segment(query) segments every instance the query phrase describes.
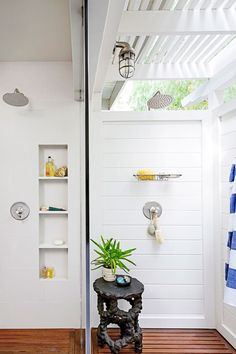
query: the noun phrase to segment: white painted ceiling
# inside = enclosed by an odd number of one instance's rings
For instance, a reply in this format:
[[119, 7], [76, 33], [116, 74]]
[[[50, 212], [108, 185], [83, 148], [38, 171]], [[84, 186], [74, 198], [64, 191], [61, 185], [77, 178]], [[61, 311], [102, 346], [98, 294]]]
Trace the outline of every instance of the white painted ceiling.
[[69, 0], [0, 0], [0, 61], [71, 61], [71, 44], [70, 23]]

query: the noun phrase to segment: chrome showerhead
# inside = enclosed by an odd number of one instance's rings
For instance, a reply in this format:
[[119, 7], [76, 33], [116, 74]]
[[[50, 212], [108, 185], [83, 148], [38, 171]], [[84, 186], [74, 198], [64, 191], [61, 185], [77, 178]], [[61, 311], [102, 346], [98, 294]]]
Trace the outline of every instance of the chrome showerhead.
[[16, 88], [13, 93], [7, 93], [2, 96], [4, 102], [12, 106], [18, 106], [18, 107], [27, 105], [29, 103], [29, 99], [22, 93]]
[[165, 95], [160, 93], [160, 91], [157, 91], [153, 97], [147, 101], [147, 105], [149, 110], [152, 109], [157, 109], [164, 108], [168, 106], [172, 103], [173, 99], [173, 97], [169, 95]]

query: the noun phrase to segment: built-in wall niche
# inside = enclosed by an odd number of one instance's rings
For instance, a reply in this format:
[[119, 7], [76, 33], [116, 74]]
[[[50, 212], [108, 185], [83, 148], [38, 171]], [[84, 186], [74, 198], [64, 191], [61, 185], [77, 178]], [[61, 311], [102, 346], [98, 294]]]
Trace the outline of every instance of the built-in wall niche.
[[[68, 145], [61, 145], [57, 144], [49, 145], [39, 145], [39, 177], [45, 177], [45, 165], [49, 156], [51, 156], [54, 161], [56, 168], [58, 168], [64, 166], [68, 166]], [[50, 177], [48, 178], [52, 178], [54, 177]]]
[[[44, 248], [50, 247], [50, 248], [54, 247], [55, 249], [58, 248], [67, 248], [68, 246], [68, 218], [66, 214], [55, 214], [51, 213], [49, 214], [40, 214], [39, 225], [39, 247], [41, 248], [46, 247]], [[56, 246], [55, 243], [56, 240], [62, 240], [64, 243], [60, 246]]]
[[46, 248], [42, 249], [39, 249], [39, 259], [40, 265], [39, 263], [40, 272], [43, 267], [48, 267], [53, 268], [55, 272], [55, 276], [51, 279], [50, 278], [44, 279], [41, 276], [41, 272], [40, 274], [41, 280], [49, 281], [58, 280], [66, 280], [68, 277], [68, 249], [55, 249]]
[[[68, 145], [39, 145], [39, 164], [38, 189], [39, 195], [38, 197], [39, 203], [39, 272], [41, 280], [54, 280], [67, 279], [68, 275], [68, 187], [69, 179], [68, 175], [62, 177], [52, 176], [46, 176], [46, 165], [49, 155], [54, 161], [56, 169], [64, 166], [68, 167]], [[53, 276], [50, 276], [50, 270], [54, 269]]]
[[59, 208], [62, 208], [66, 210], [68, 209], [68, 196], [67, 179], [63, 179], [59, 178], [51, 180], [50, 181], [50, 176], [48, 179], [44, 179], [40, 180], [39, 187], [39, 209], [43, 206], [51, 206]]

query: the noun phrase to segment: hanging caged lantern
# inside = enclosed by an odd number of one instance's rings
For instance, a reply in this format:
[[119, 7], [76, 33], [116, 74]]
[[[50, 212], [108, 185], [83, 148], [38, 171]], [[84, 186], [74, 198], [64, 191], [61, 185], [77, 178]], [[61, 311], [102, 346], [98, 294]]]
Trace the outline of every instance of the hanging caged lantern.
[[128, 42], [116, 42], [116, 44], [113, 52], [113, 54], [116, 48], [121, 48], [121, 49], [119, 53], [119, 73], [124, 79], [130, 78], [133, 76], [135, 69], [135, 52], [133, 48], [132, 49]]
[[161, 94], [160, 91], [157, 91], [154, 96], [147, 101], [148, 110], [153, 109], [159, 109], [164, 108], [170, 105], [173, 101], [173, 97], [169, 95]]

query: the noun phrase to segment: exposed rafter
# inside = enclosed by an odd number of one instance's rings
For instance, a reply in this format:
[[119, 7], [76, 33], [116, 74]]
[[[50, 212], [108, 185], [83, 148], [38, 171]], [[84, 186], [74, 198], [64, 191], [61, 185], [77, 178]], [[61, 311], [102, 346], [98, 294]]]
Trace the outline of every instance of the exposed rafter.
[[209, 11], [202, 10], [190, 11], [186, 10], [178, 11], [125, 11], [122, 16], [119, 28], [119, 35], [143, 35], [174, 34], [176, 35], [181, 34], [236, 34], [236, 20], [235, 22], [236, 13], [235, 9], [224, 9], [218, 10], [214, 9]]
[[229, 37], [228, 40], [232, 41], [216, 56], [211, 60], [211, 65], [214, 73], [218, 73], [217, 72], [222, 70], [225, 66], [227, 66], [235, 59], [236, 47], [236, 39], [232, 40], [232, 38], [231, 36], [227, 36]]
[[109, 102], [109, 109], [111, 109], [117, 98], [119, 94], [123, 88], [125, 83], [125, 81], [117, 81], [115, 86], [110, 97]]
[[206, 99], [211, 92], [225, 89], [227, 87], [236, 82], [236, 60], [234, 59], [231, 63], [213, 77], [206, 83], [200, 86], [194, 91], [189, 95], [182, 100], [182, 104], [184, 107], [187, 106], [191, 106], [200, 102]]
[[89, 3], [89, 46], [90, 60], [89, 64], [90, 68], [90, 84], [91, 92], [93, 92], [93, 88], [94, 86], [98, 61], [100, 53], [100, 49], [103, 38], [104, 31], [109, 4], [109, 0], [104, 0], [99, 3], [95, 0], [90, 0]]
[[[116, 40], [118, 28], [125, 4], [125, 0], [114, 1], [112, 0], [105, 0], [101, 1], [93, 0], [95, 8], [93, 8], [94, 14], [94, 19], [96, 16], [98, 23], [96, 27], [90, 20], [91, 26], [93, 31], [92, 34], [94, 41], [98, 41], [97, 46], [97, 52], [95, 55], [95, 59], [91, 56], [90, 61], [93, 60], [94, 72], [94, 83], [91, 89], [93, 93], [102, 92], [103, 87], [105, 79], [107, 68], [111, 60], [113, 50]], [[104, 10], [106, 11], [105, 21], [98, 16], [99, 8], [97, 13], [96, 8], [102, 6], [100, 4], [105, 2]], [[97, 34], [96, 31], [98, 27], [102, 35], [97, 38]], [[101, 23], [103, 24], [102, 31], [101, 30]], [[91, 29], [90, 31], [90, 39], [91, 37]]]
[[82, 0], [71, 0], [70, 3], [71, 35], [72, 51], [73, 78], [74, 94], [74, 100], [82, 100], [83, 98], [84, 83], [83, 76], [83, 39], [82, 16]]
[[[187, 63], [181, 64], [165, 64], [159, 63], [161, 64], [136, 64], [135, 75], [131, 78], [134, 80], [145, 80], [178, 79], [185, 79], [204, 78], [208, 78], [212, 76], [211, 67], [208, 65]], [[106, 81], [109, 82], [113, 81], [122, 80], [122, 78], [119, 74], [117, 65], [110, 65], [106, 77]]]

